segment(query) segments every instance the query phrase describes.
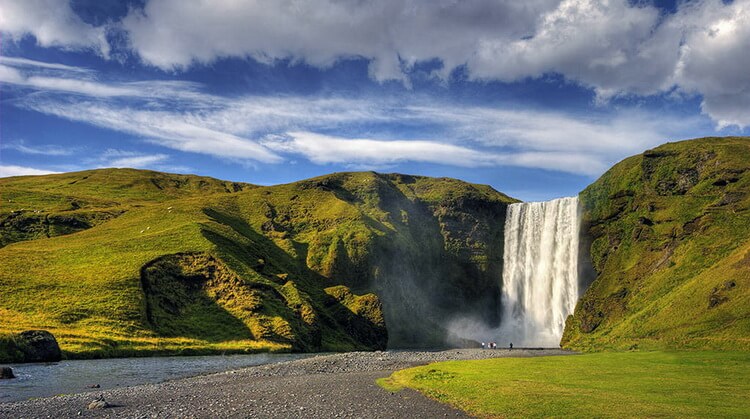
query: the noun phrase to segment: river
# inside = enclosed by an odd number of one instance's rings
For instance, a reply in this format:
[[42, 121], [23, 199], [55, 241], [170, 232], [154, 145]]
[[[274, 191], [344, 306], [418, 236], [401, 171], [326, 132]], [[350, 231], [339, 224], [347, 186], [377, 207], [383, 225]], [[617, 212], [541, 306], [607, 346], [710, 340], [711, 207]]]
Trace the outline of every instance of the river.
[[[0, 380], [0, 403], [24, 400], [33, 398], [76, 393], [151, 383], [157, 383], [169, 380], [232, 370], [252, 366], [304, 358], [311, 354], [251, 354], [245, 355], [174, 357], [125, 358], [86, 360], [69, 360], [53, 363], [9, 364], [17, 378], [8, 380]], [[97, 385], [101, 387], [91, 388]]]

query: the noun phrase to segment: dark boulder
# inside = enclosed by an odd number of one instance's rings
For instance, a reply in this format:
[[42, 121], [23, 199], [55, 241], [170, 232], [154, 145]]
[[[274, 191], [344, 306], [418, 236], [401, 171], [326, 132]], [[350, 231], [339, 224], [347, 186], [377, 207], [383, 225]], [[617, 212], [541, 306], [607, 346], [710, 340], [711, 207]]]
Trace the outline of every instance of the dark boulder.
[[15, 374], [14, 376], [13, 371], [10, 367], [0, 367], [0, 379], [11, 379], [15, 378]]
[[42, 330], [28, 330], [20, 333], [18, 340], [23, 349], [25, 362], [56, 362], [61, 360], [62, 356], [59, 346], [55, 338], [50, 332]]

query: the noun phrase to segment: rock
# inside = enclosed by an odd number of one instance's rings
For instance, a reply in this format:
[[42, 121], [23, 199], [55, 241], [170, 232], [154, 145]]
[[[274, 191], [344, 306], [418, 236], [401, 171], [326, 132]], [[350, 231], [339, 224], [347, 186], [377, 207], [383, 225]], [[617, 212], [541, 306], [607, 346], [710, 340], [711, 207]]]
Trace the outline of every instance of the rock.
[[100, 384], [92, 384], [94, 385], [89, 385], [88, 388], [99, 388], [101, 387]]
[[102, 409], [110, 407], [109, 403], [105, 400], [103, 395], [101, 395], [96, 398], [88, 405], [88, 409], [92, 410], [95, 409]]
[[730, 299], [729, 298], [723, 295], [721, 295], [719, 289], [715, 287], [712, 291], [712, 292], [709, 296], [709, 301], [708, 308], [710, 309], [728, 301]]
[[23, 348], [26, 362], [56, 362], [61, 360], [62, 356], [59, 346], [55, 338], [50, 332], [42, 330], [30, 330], [19, 333], [19, 342]]
[[15, 378], [12, 368], [8, 367], [1, 367], [0, 370], [0, 379], [11, 379]]

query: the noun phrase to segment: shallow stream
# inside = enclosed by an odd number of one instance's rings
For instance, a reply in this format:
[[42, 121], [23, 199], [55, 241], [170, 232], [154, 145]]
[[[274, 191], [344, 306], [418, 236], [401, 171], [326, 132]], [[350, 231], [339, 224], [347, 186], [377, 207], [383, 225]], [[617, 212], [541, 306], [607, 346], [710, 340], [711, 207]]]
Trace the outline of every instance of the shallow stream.
[[304, 358], [311, 354], [252, 354], [243, 355], [176, 357], [125, 358], [88, 360], [72, 360], [55, 363], [9, 364], [17, 378], [8, 380], [0, 380], [0, 403], [23, 400], [38, 397], [47, 397], [62, 394], [70, 394], [151, 383], [157, 383], [169, 380], [232, 370], [252, 366]]

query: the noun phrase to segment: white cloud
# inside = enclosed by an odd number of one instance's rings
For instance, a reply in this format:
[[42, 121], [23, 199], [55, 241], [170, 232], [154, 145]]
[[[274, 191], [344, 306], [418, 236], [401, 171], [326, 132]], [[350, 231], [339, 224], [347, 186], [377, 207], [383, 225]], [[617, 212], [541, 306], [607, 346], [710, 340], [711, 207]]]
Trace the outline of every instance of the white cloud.
[[23, 105], [29, 109], [71, 120], [84, 122], [104, 128], [137, 135], [159, 145], [181, 151], [205, 154], [217, 157], [242, 160], [251, 160], [268, 163], [282, 162], [282, 158], [254, 141], [226, 132], [206, 128], [200, 125], [200, 119], [188, 114], [176, 112], [133, 109], [122, 105], [88, 101], [69, 103], [52, 100], [40, 100], [36, 97]]
[[73, 149], [65, 148], [55, 145], [40, 145], [36, 146], [28, 145], [23, 141], [17, 141], [15, 142], [8, 142], [1, 145], [0, 148], [14, 150], [25, 154], [53, 156], [67, 156], [73, 154]]
[[702, 107], [704, 112], [716, 120], [719, 126], [737, 125], [741, 127], [750, 126], [750, 53], [750, 1], [737, 1], [725, 6], [720, 0], [700, 2], [685, 8], [676, 18], [685, 26], [692, 28], [686, 35], [681, 51], [681, 55], [675, 77], [678, 84], [683, 90], [703, 95]]
[[[192, 2], [188, 8], [183, 0], [148, 0], [143, 8], [134, 8], [120, 21], [109, 26], [128, 37], [129, 47], [146, 63], [169, 71], [212, 62], [223, 57], [249, 57], [269, 65], [285, 59], [327, 69], [341, 59], [363, 58], [369, 61], [369, 75], [377, 81], [398, 80], [409, 86], [409, 71], [416, 63], [437, 60], [442, 66], [434, 72], [445, 81], [454, 69], [465, 66], [469, 79], [513, 82], [554, 73], [594, 90], [602, 103], [615, 96], [684, 93], [702, 96], [702, 109], [721, 127], [729, 125], [748, 126], [750, 122], [750, 75], [750, 56], [750, 0], [701, 0], [678, 2], [676, 13], [662, 12], [648, 2], [625, 0], [479, 0], [461, 3], [454, 0], [385, 0], [367, 3], [357, 0], [263, 1], [214, 0], [210, 2]], [[88, 25], [77, 16], [65, 0], [1, 0], [0, 30], [16, 40], [31, 33], [40, 45], [98, 49], [106, 54], [105, 28]], [[131, 96], [134, 86], [109, 84], [108, 89], [97, 90], [90, 80], [50, 80], [45, 75], [25, 78], [24, 84], [101, 96]], [[6, 79], [18, 76], [5, 69], [0, 69]], [[161, 91], [181, 92], [161, 85]], [[25, 64], [2, 62], [17, 68]]]
[[464, 167], [513, 166], [548, 169], [580, 174], [599, 175], [605, 168], [596, 156], [578, 153], [547, 151], [504, 152], [476, 149], [433, 141], [419, 140], [388, 140], [334, 137], [308, 132], [290, 132], [283, 136], [268, 137], [262, 144], [279, 152], [299, 154], [317, 164], [340, 164], [356, 167], [377, 168], [407, 162], [433, 163]]
[[108, 159], [106, 161], [106, 167], [113, 167], [138, 168], [153, 167], [162, 164], [169, 160], [169, 156], [165, 154], [157, 154], [149, 155], [134, 153], [132, 154], [116, 158]]
[[301, 2], [286, 0], [270, 2], [221, 0], [197, 3], [187, 8], [181, 0], [153, 0], [148, 2], [143, 10], [133, 10], [121, 23], [129, 34], [132, 45], [144, 61], [164, 69], [186, 67], [195, 62], [206, 63], [225, 56], [251, 57], [265, 63], [280, 59], [303, 60], [314, 66], [328, 67], [340, 59], [350, 57], [363, 57], [371, 60], [370, 73], [376, 80], [403, 79], [402, 66], [408, 66], [418, 60], [440, 57], [449, 69], [462, 64], [473, 49], [476, 40], [491, 37], [515, 38], [525, 35], [538, 14], [554, 8], [556, 0], [535, 0], [523, 2], [482, 0], [469, 3], [449, 0], [364, 2], [351, 0], [341, 1], [321, 0]]
[[341, 138], [307, 132], [290, 132], [285, 136], [281, 137], [277, 136], [268, 138], [262, 143], [267, 147], [281, 152], [301, 154], [314, 163], [321, 164], [373, 165], [378, 166], [406, 162], [419, 162], [436, 163], [457, 166], [471, 167], [482, 166], [495, 163], [496, 156], [464, 147], [432, 141], [418, 140], [386, 140]]
[[[243, 162], [281, 163], [290, 155], [303, 156], [317, 164], [340, 164], [359, 167], [390, 165], [405, 162], [420, 162], [471, 167], [493, 165], [512, 165], [595, 175], [619, 159], [671, 139], [693, 135], [704, 127], [701, 119], [630, 112], [616, 112], [609, 116], [591, 117], [511, 107], [458, 106], [414, 97], [398, 101], [380, 98], [302, 97], [287, 96], [281, 97], [245, 96], [226, 98], [203, 93], [200, 85], [168, 81], [106, 82], [98, 80], [96, 73], [56, 68], [54, 74], [44, 73], [51, 83], [28, 83], [35, 71], [55, 66], [39, 64], [10, 67], [0, 64], [0, 79], [35, 92], [15, 99], [15, 106], [134, 135], [162, 147]], [[162, 164], [167, 155], [137, 155], [108, 156], [106, 164], [128, 166]], [[130, 90], [127, 96], [99, 94], [124, 87]], [[59, 83], [59, 79], [69, 81], [85, 80], [89, 87], [83, 88], [77, 83]], [[404, 133], [410, 130], [424, 133], [420, 139]], [[60, 90], [60, 84], [74, 86], [67, 90]], [[8, 69], [10, 75], [2, 75], [2, 69]]]
[[27, 167], [12, 165], [0, 165], [0, 178], [7, 177], [15, 176], [38, 175], [53, 174], [59, 172], [50, 171], [46, 170]]
[[85, 73], [91, 72], [91, 70], [79, 67], [64, 65], [65, 64], [43, 62], [19, 57], [14, 57], [0, 56], [0, 64], [5, 64], [12, 67], [31, 68], [39, 68], [64, 71], [68, 72]]
[[199, 86], [195, 83], [182, 81], [159, 81], [155, 80], [144, 82], [102, 82], [97, 79], [97, 73], [90, 69], [37, 61], [13, 57], [0, 57], [0, 82], [19, 87], [47, 91], [54, 91], [89, 96], [114, 98], [115, 97], [172, 100], [188, 100], [195, 106], [205, 107], [220, 99], [196, 92]]
[[728, 4], [718, 0], [679, 2], [677, 13], [665, 14], [646, 2], [623, 0], [557, 0], [513, 1], [391, 0], [375, 2], [320, 0], [301, 2], [286, 0], [271, 2], [217, 0], [185, 7], [181, 0], [150, 0], [143, 10], [134, 10], [121, 22], [135, 50], [145, 62], [164, 69], [186, 68], [196, 63], [209, 63], [221, 57], [250, 57], [269, 64], [283, 58], [325, 68], [345, 58], [362, 57], [370, 61], [370, 76], [376, 80], [400, 80], [408, 84], [407, 71], [417, 62], [438, 59], [443, 66], [434, 73], [444, 78], [459, 66], [466, 65], [469, 78], [513, 82], [554, 72], [595, 90], [601, 101], [620, 95], [650, 95], [679, 90], [704, 96], [703, 110], [721, 126], [733, 124], [743, 126], [750, 124], [750, 75], [748, 68], [750, 41], [750, 0], [736, 0]]
[[19, 40], [28, 35], [33, 35], [39, 45], [45, 47], [60, 47], [72, 49], [91, 49], [97, 51], [104, 56], [108, 56], [110, 48], [106, 38], [105, 28], [95, 27], [84, 22], [80, 18], [71, 8], [69, 2], [58, 0], [0, 0], [0, 31], [9, 35], [11, 39]]

